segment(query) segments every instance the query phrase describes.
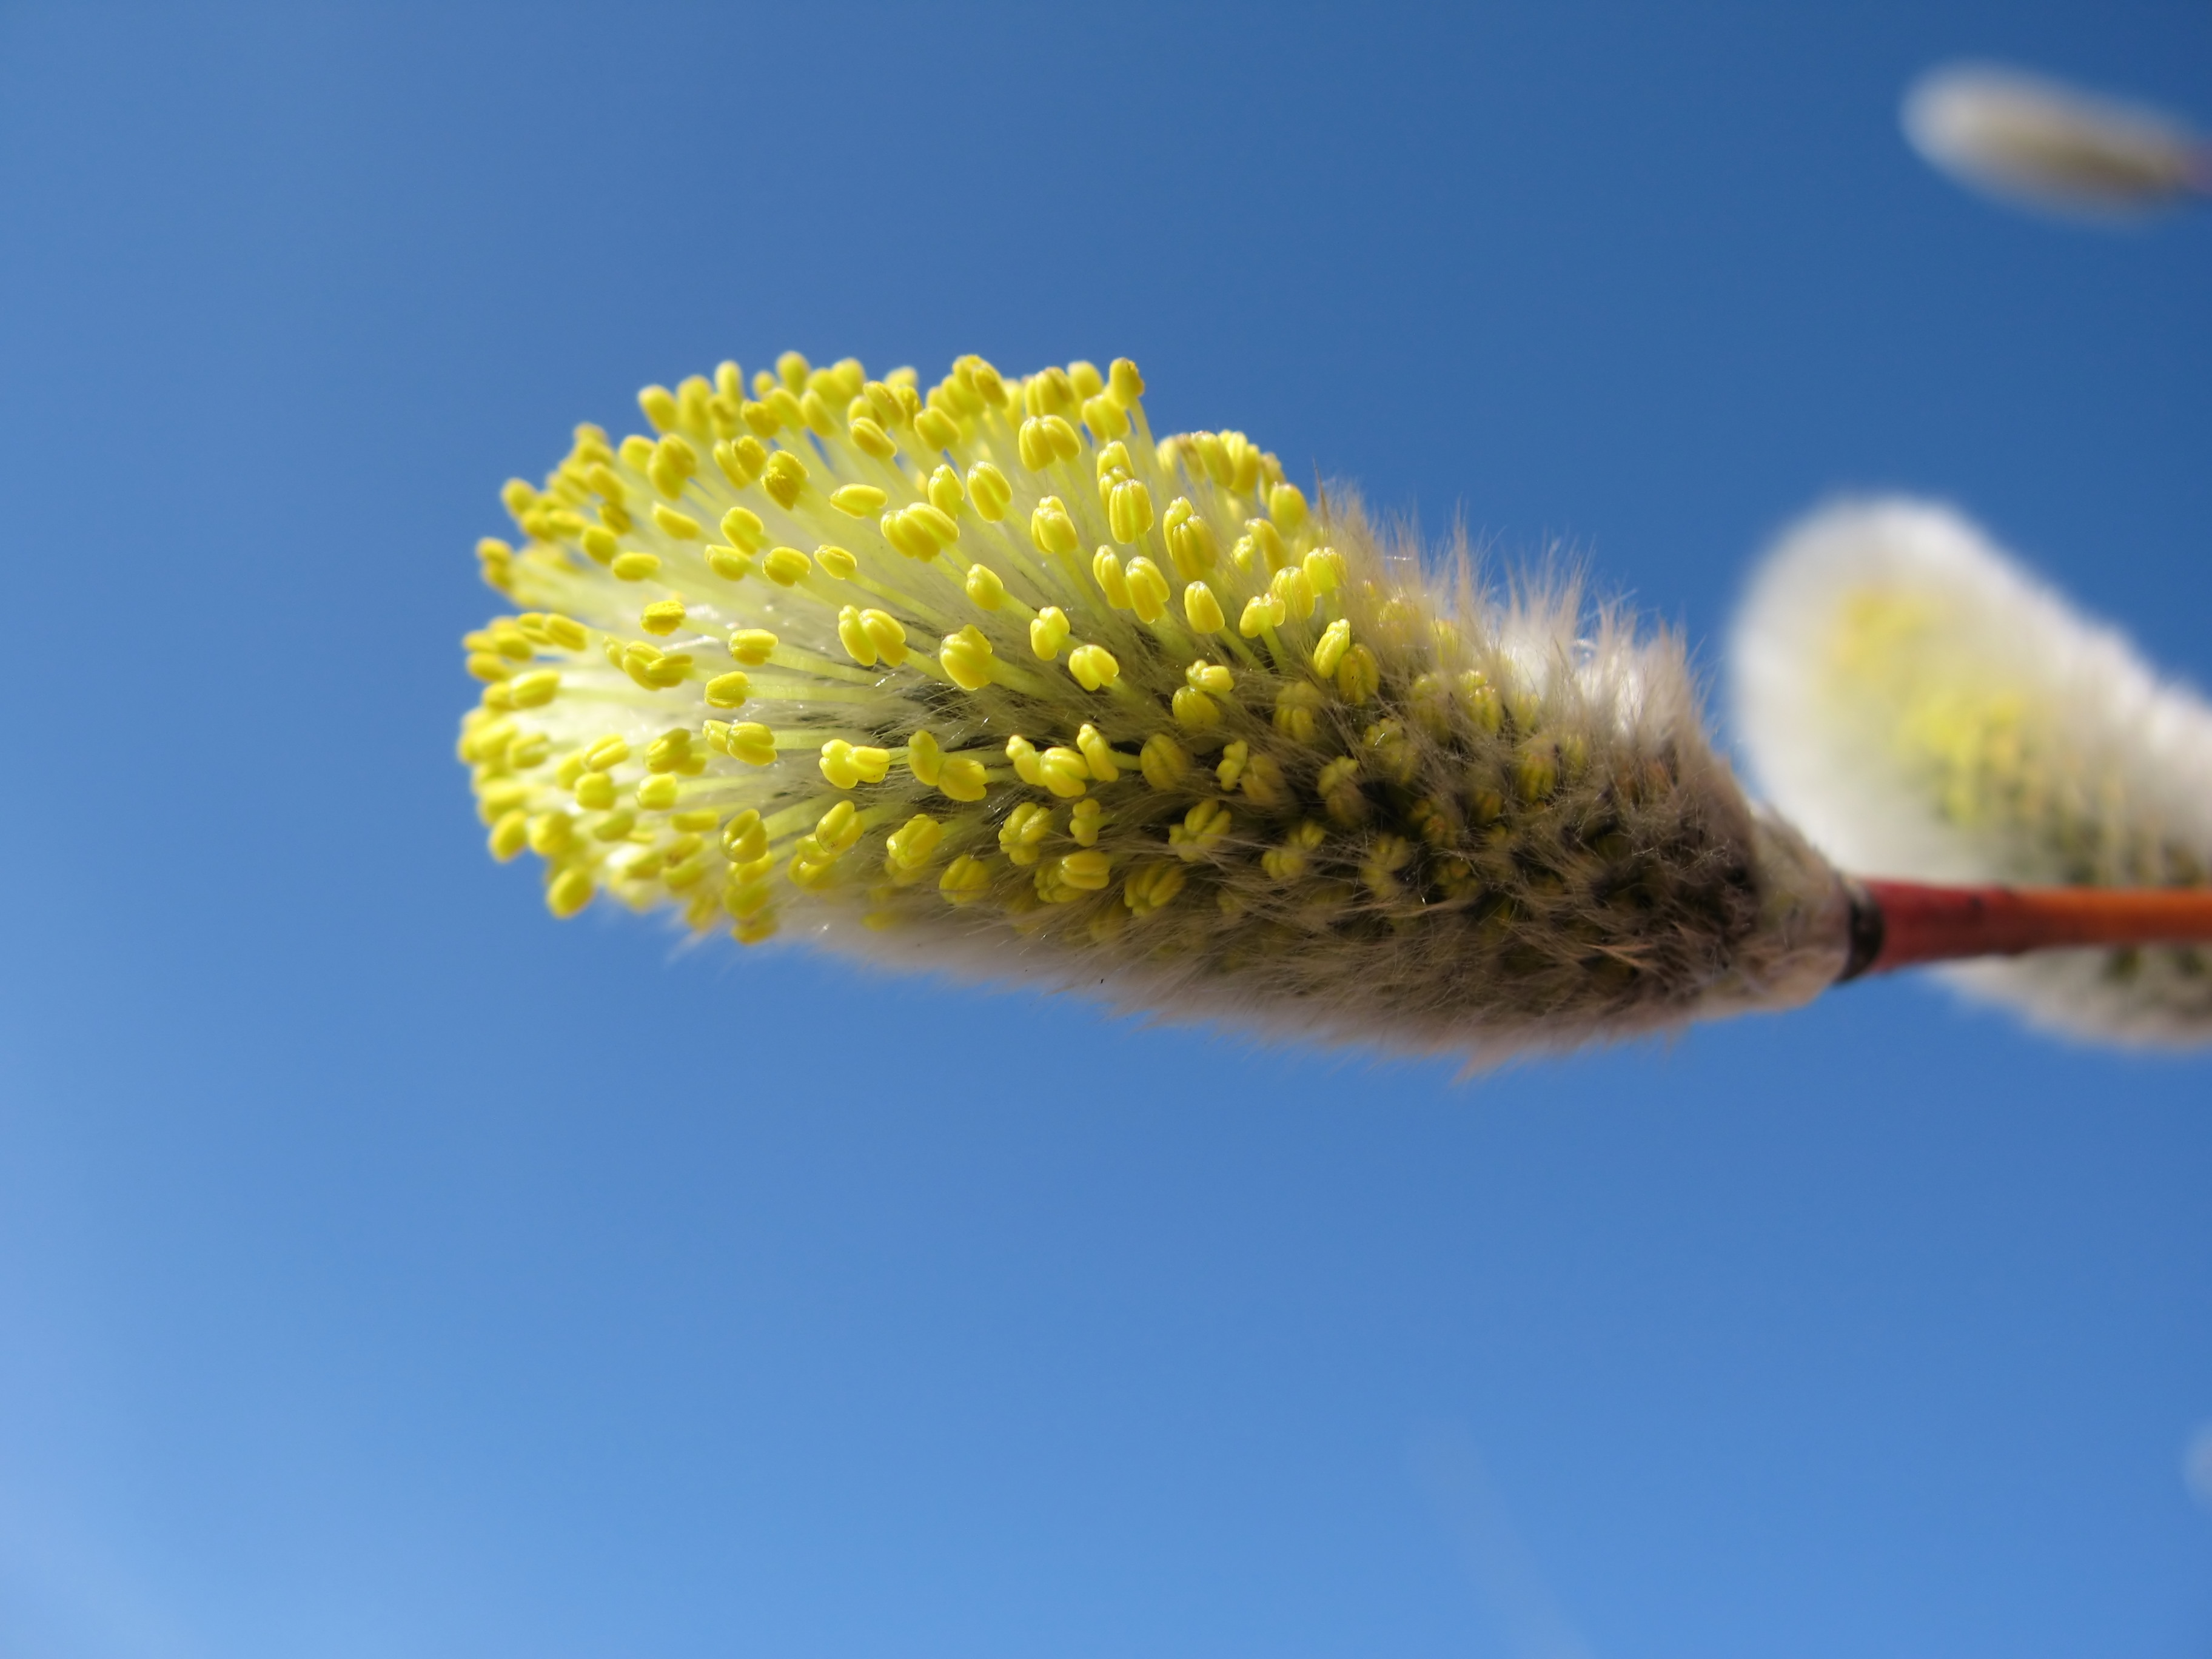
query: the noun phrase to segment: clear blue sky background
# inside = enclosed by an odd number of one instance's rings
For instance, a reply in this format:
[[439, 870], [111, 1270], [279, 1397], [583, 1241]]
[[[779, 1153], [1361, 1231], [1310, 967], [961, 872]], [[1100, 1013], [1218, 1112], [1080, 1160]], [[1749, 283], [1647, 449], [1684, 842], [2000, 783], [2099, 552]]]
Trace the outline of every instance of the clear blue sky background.
[[1968, 198], [1918, 166], [1894, 130], [1900, 87], [1931, 61], [1990, 53], [2212, 114], [2212, 15], [2201, 6], [1991, 3], [1822, 7], [629, 9], [36, 7], [0, 10], [0, 495], [5, 505], [8, 917], [0, 983], [0, 1653], [23, 1659], [374, 1656], [1501, 1656], [1503, 1659], [2203, 1655], [2212, 1640], [2212, 1524], [2180, 1479], [2184, 1443], [2212, 1413], [2212, 1061], [2071, 1051], [1911, 982], [1854, 988], [1811, 1011], [1459, 1086], [1445, 1066], [1376, 1066], [1117, 1025], [1082, 1007], [874, 980], [793, 954], [672, 956], [664, 931], [620, 915], [555, 926], [526, 871], [488, 862], [451, 740], [470, 693], [456, 641], [493, 609], [470, 556], [507, 476], [542, 471], [576, 419], [632, 422], [636, 386], [788, 348], [876, 365], [1136, 357], [1163, 428], [1230, 424], [1440, 529], [1456, 514], [1510, 553], [1565, 537], [1653, 611], [1712, 641], [1762, 538], [1837, 488], [1904, 487], [1954, 498], [2179, 672], [2212, 680], [2212, 218], [2118, 234], [2058, 228]]

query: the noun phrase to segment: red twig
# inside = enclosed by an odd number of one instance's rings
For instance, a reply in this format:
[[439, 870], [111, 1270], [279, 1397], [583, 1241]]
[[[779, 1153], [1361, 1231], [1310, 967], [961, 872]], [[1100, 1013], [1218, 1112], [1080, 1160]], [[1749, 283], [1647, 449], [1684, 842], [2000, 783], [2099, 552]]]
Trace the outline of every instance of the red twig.
[[1879, 940], [1859, 971], [1877, 973], [1925, 963], [2058, 948], [2212, 942], [2212, 890], [2191, 890], [1938, 886], [1893, 881], [1867, 881], [1861, 884], [1879, 922]]

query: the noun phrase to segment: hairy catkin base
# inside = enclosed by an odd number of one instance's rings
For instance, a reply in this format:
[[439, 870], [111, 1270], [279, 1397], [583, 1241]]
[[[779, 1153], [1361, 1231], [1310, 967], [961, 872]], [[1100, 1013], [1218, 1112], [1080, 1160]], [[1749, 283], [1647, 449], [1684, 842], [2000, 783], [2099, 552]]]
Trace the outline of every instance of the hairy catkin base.
[[[1859, 875], [1937, 882], [2100, 886], [2203, 886], [2212, 871], [2212, 710], [2193, 695], [2160, 683], [2120, 635], [2094, 625], [2024, 574], [1966, 520], [1940, 506], [1896, 500], [1843, 504], [1816, 514], [1785, 535], [1753, 585], [1733, 645], [1736, 717], [1764, 788], [1830, 855]], [[2065, 951], [1945, 969], [1957, 985], [2071, 1033], [2111, 1040], [2173, 1043], [2212, 1039], [2212, 955], [2199, 947]]]
[[1832, 979], [1844, 957], [1844, 906], [1836, 877], [1786, 829], [1758, 821], [1705, 739], [1680, 647], [1601, 615], [1583, 637], [1571, 587], [1501, 605], [1476, 591], [1462, 556], [1452, 583], [1432, 584], [1411, 551], [1389, 551], [1347, 495], [1308, 501], [1239, 433], [1150, 440], [1133, 368], [1055, 369], [1015, 384], [970, 358], [933, 391], [787, 360], [746, 398], [735, 370], [641, 398], [662, 435], [611, 443], [591, 428], [543, 490], [508, 486], [527, 545], [486, 544], [487, 577], [531, 610], [470, 638], [486, 696], [462, 737], [495, 855], [541, 854], [556, 914], [574, 914], [601, 890], [754, 943], [780, 933], [905, 967], [1077, 990], [1167, 1018], [1219, 1018], [1310, 1039], [1494, 1055], [1664, 1028], [1701, 1015], [1804, 1000]]

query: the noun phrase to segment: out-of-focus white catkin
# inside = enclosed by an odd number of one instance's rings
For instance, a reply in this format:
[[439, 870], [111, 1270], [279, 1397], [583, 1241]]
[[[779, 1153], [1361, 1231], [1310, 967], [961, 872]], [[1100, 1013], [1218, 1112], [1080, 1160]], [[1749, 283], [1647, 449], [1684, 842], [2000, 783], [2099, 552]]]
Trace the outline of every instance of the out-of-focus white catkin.
[[[1893, 499], [1848, 502], [1819, 512], [1784, 534], [1755, 580], [1737, 623], [1732, 647], [1735, 717], [1761, 787], [1827, 854], [1858, 876], [1942, 882], [2117, 886], [2198, 886], [2212, 873], [2212, 708], [2193, 693], [2161, 683], [2121, 635], [2089, 622], [2019, 568], [1970, 522], [1941, 505]], [[2179, 1042], [2212, 1039], [2212, 952], [2180, 948], [2057, 951], [1944, 969], [1961, 986], [2075, 1034], [2127, 1041]]]
[[2100, 216], [2131, 215], [2169, 204], [2212, 189], [2212, 161], [2203, 141], [2183, 123], [2156, 110], [2086, 93], [2056, 82], [2010, 69], [1966, 64], [1924, 75], [1907, 93], [1900, 118], [1909, 141], [1931, 165], [1977, 190], [2046, 209]]
[[[1166, 1019], [1213, 1018], [1306, 1039], [1494, 1056], [1666, 1028], [1698, 1017], [1805, 1001], [1832, 980], [1846, 957], [1845, 890], [1795, 833], [1755, 814], [1707, 743], [1680, 642], [1584, 608], [1571, 588], [1504, 603], [1378, 536], [1344, 492], [1305, 494], [1242, 432], [1152, 437], [1134, 365], [1074, 363], [1016, 380], [970, 356], [925, 393], [909, 370], [872, 380], [855, 362], [818, 369], [792, 353], [747, 383], [735, 365], [640, 396], [652, 434], [584, 428], [542, 487], [512, 481], [504, 496], [525, 539], [480, 546], [485, 579], [519, 606], [464, 641], [483, 694], [460, 738], [495, 857], [542, 859], [548, 907], [569, 917], [604, 895], [750, 943], [799, 938], [902, 967], [1076, 991]], [[866, 1053], [960, 1067], [1019, 1038], [909, 1032], [866, 1039]], [[1035, 1076], [1055, 1078], [1060, 1057], [1037, 1053]]]

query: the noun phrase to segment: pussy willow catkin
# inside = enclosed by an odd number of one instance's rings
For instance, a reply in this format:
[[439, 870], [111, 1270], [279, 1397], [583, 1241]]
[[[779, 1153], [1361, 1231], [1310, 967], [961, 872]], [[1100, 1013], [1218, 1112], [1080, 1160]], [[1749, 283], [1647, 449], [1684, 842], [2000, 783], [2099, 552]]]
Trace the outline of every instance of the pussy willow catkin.
[[[1733, 643], [1736, 716], [1763, 787], [1827, 853], [1862, 876], [2070, 887], [2203, 888], [2212, 878], [2212, 709], [2195, 695], [2160, 682], [2119, 635], [2092, 624], [2025, 574], [1959, 514], [1927, 502], [1887, 500], [1842, 505], [1814, 515], [1784, 536], [1751, 588]], [[2199, 945], [2064, 951], [1947, 969], [1962, 987], [2077, 1034], [2130, 1042], [2201, 1042], [2212, 1037], [2212, 952]]]
[[1601, 614], [1584, 626], [1571, 591], [1502, 604], [1383, 544], [1350, 500], [1310, 497], [1241, 432], [1152, 438], [1134, 365], [1074, 363], [1012, 381], [973, 356], [924, 393], [909, 370], [871, 380], [853, 361], [818, 369], [791, 354], [745, 385], [736, 365], [639, 398], [653, 433], [616, 440], [588, 425], [541, 487], [510, 482], [504, 498], [525, 539], [480, 544], [483, 575], [521, 609], [467, 637], [468, 666], [485, 684], [460, 740], [495, 858], [539, 857], [553, 914], [572, 917], [603, 894], [748, 943], [798, 937], [902, 966], [1089, 992], [1166, 1018], [1224, 1018], [1324, 1040], [1495, 1053], [1644, 1031], [1712, 1013], [1803, 1001], [1833, 979], [1846, 953], [1844, 890], [1792, 831], [1755, 815], [1704, 738], [1680, 646]]

